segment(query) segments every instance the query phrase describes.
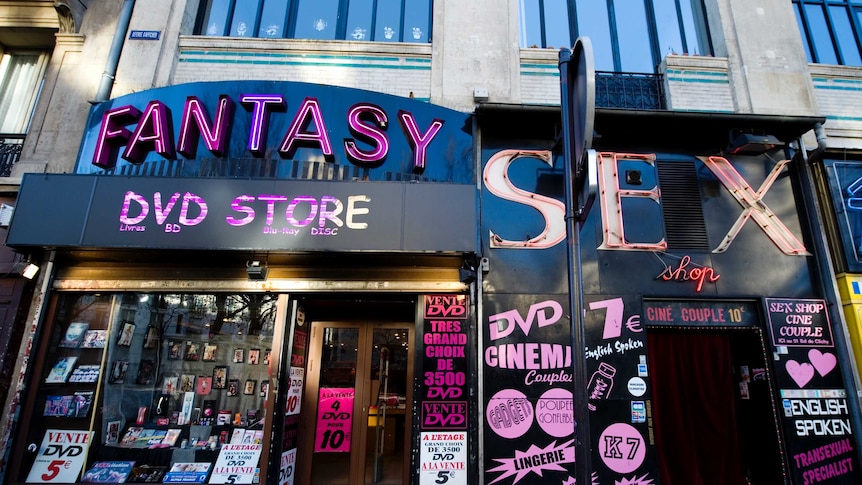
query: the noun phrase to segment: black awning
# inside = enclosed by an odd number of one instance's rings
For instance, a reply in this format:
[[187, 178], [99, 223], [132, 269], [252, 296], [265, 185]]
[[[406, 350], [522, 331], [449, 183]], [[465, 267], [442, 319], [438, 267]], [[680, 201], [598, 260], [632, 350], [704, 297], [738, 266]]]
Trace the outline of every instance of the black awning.
[[[605, 108], [596, 108], [593, 149], [617, 151], [629, 148], [667, 152], [717, 152], [727, 146], [732, 131], [748, 131], [773, 135], [783, 142], [793, 141], [824, 121], [825, 117], [671, 111], [667, 110], [628, 110]], [[484, 103], [478, 106], [475, 111], [479, 126], [485, 136], [511, 138], [547, 138], [552, 140], [557, 134], [560, 123], [560, 108], [556, 106], [539, 106]]]

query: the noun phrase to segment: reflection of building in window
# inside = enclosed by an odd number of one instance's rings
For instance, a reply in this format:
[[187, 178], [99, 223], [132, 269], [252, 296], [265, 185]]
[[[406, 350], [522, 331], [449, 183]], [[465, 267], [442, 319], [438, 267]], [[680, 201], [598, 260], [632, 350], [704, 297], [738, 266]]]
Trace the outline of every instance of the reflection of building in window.
[[[219, 36], [281, 38], [424, 43], [430, 43], [432, 0], [376, 0], [374, 9], [371, 2], [348, 2], [346, 15], [340, 15], [340, 0], [300, 0], [293, 2], [295, 7], [288, 8], [288, 0], [270, 0], [266, 2], [238, 2], [216, 1], [201, 2], [201, 21], [195, 30], [197, 35]], [[267, 19], [254, 31], [256, 18]]]
[[808, 62], [854, 66], [862, 66], [862, 58], [858, 47], [862, 41], [862, 29], [854, 19], [862, 16], [862, 7], [857, 0], [808, 0], [794, 0], [793, 3]]
[[669, 54], [690, 55], [712, 55], [712, 48], [709, 39], [705, 13], [701, 2], [688, 0], [654, 0], [646, 7], [644, 2], [624, 2], [616, 0], [598, 2], [591, 0], [519, 0], [519, 17], [520, 47], [525, 48], [551, 48], [572, 47], [579, 36], [589, 37], [593, 47], [597, 71], [654, 73], [664, 57]]

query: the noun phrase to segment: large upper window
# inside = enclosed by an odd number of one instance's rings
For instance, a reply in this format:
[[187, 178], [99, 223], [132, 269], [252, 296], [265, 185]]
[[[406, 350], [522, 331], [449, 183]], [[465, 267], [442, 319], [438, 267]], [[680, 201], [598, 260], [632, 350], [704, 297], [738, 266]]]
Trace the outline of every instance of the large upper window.
[[666, 54], [712, 55], [702, 0], [519, 0], [520, 12], [520, 47], [558, 48], [572, 46], [576, 37], [585, 36], [590, 38], [593, 48], [597, 70], [607, 71], [644, 72], [652, 73]]
[[23, 134], [27, 132], [30, 120], [42, 85], [42, 81], [48, 62], [49, 55], [44, 52], [19, 52], [11, 51], [0, 55], [0, 133], [9, 134]]
[[432, 0], [205, 0], [202, 4], [196, 34], [212, 36], [309, 39], [428, 43], [431, 38], [431, 20]]
[[862, 0], [794, 0], [793, 4], [807, 57], [809, 62], [855, 66], [862, 66], [862, 57], [860, 57], [860, 42], [862, 42]]

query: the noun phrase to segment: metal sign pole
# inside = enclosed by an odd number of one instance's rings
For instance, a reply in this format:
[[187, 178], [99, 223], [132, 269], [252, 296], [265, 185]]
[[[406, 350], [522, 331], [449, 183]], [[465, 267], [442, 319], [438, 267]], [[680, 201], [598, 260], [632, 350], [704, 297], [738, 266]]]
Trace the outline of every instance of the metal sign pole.
[[561, 49], [559, 55], [559, 65], [561, 85], [562, 141], [566, 177], [565, 192], [569, 303], [572, 344], [573, 380], [573, 415], [575, 423], [575, 450], [576, 484], [591, 484], [591, 445], [588, 404], [585, 350], [585, 335], [581, 267], [579, 243], [580, 222], [585, 218], [592, 200], [592, 195], [577, 193], [585, 189], [584, 183], [587, 178], [589, 151], [591, 144], [594, 113], [594, 71], [592, 65], [592, 50], [588, 39], [579, 38], [575, 46], [574, 70], [570, 65], [572, 55], [568, 48]]

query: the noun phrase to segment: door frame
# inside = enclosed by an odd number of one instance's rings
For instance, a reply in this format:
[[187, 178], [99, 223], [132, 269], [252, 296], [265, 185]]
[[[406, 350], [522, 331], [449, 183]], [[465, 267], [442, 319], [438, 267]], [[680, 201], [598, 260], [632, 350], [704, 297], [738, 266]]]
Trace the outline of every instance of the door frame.
[[297, 485], [310, 485], [312, 460], [314, 452], [315, 430], [318, 411], [318, 398], [320, 386], [320, 362], [322, 350], [323, 328], [360, 328], [359, 345], [362, 350], [357, 355], [357, 374], [355, 384], [358, 391], [354, 397], [353, 418], [351, 429], [351, 452], [349, 470], [349, 485], [364, 485], [366, 456], [367, 452], [368, 414], [368, 406], [364, 404], [370, 401], [371, 393], [371, 379], [366, 375], [359, 375], [359, 369], [371, 369], [371, 352], [366, 352], [372, 343], [373, 330], [381, 328], [406, 328], [409, 332], [407, 381], [403, 459], [401, 472], [403, 485], [408, 485], [410, 478], [410, 456], [413, 422], [412, 410], [413, 394], [413, 379], [415, 362], [416, 330], [415, 323], [407, 321], [401, 322], [384, 321], [376, 322], [369, 319], [358, 319], [354, 320], [324, 320], [311, 322], [307, 366], [301, 412], [306, 418], [301, 420], [299, 434], [297, 460]]

